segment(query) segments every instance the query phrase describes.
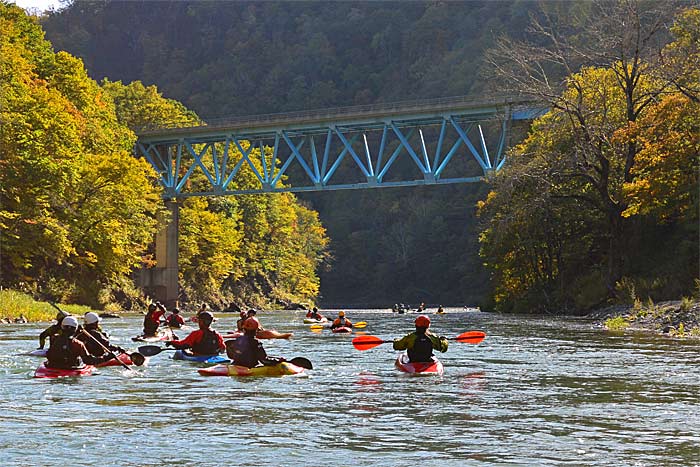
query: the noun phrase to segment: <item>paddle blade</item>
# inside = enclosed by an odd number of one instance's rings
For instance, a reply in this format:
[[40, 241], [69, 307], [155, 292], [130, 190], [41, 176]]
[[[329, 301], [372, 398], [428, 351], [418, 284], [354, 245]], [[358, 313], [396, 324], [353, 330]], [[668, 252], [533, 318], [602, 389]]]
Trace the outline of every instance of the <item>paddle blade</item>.
[[353, 346], [358, 350], [363, 351], [368, 350], [386, 342], [375, 336], [368, 335], [364, 335], [354, 338], [352, 341]]
[[129, 356], [134, 365], [138, 366], [142, 366], [144, 364], [145, 360], [145, 359], [144, 355], [138, 352], [134, 352], [129, 355]]
[[309, 327], [312, 331], [318, 330], [322, 330], [324, 327], [323, 325], [319, 324], [314, 324]]
[[289, 362], [295, 365], [309, 370], [313, 369], [312, 363], [307, 359], [303, 357], [296, 357], [292, 359]]
[[363, 321], [361, 321], [353, 324], [353, 328], [364, 328], [366, 327], [368, 323]]
[[486, 336], [485, 332], [479, 331], [468, 331], [461, 334], [455, 338], [450, 340], [455, 340], [462, 343], [477, 344], [483, 341]]
[[148, 357], [156, 355], [163, 351], [164, 349], [156, 345], [146, 345], [138, 347], [138, 352], [144, 356]]

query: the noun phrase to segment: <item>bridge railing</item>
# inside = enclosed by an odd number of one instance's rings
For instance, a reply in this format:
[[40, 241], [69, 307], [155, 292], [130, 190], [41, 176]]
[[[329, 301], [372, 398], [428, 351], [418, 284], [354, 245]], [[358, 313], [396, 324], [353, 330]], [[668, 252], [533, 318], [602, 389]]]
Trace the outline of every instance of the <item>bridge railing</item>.
[[387, 115], [402, 115], [420, 112], [454, 111], [456, 109], [469, 109], [529, 106], [535, 102], [530, 99], [511, 97], [496, 99], [477, 99], [465, 96], [457, 96], [443, 98], [399, 101], [383, 103], [276, 113], [260, 114], [243, 117], [208, 119], [204, 125], [197, 125], [190, 122], [174, 122], [169, 125], [150, 125], [139, 128], [136, 132], [140, 137], [166, 136], [184, 129], [194, 131], [206, 128], [208, 130], [244, 128], [254, 126], [280, 125], [290, 123], [303, 123], [324, 121], [356, 117], [368, 118]]

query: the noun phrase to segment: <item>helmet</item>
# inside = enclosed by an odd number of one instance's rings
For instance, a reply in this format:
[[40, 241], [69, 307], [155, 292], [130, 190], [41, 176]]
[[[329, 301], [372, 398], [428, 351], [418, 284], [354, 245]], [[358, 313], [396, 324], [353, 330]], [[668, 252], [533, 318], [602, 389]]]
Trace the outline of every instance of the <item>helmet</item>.
[[253, 316], [257, 314], [257, 310], [252, 308], [248, 310], [247, 315], [249, 316]]
[[344, 311], [340, 311], [338, 315], [340, 317], [345, 317], [345, 313]]
[[200, 309], [201, 310], [207, 310], [208, 308], [208, 304], [206, 303], [202, 303]]
[[84, 321], [86, 325], [98, 323], [102, 320], [101, 319], [97, 314], [92, 312], [85, 313], [84, 320]]
[[172, 313], [177, 314], [181, 313], [179, 312], [181, 311], [177, 308], [173, 308], [172, 311]]
[[240, 318], [245, 318], [247, 317], [247, 313], [245, 311], [241, 311], [240, 314]]
[[255, 318], [253, 317], [249, 317], [251, 318], [247, 318], [243, 323], [242, 326], [244, 330], [251, 330], [253, 331], [259, 329], [260, 325], [259, 321]]
[[78, 329], [78, 322], [75, 317], [71, 316], [68, 316], [63, 319], [61, 326], [63, 328], [70, 327]]
[[60, 321], [68, 316], [70, 316], [69, 313], [66, 312], [62, 310], [57, 313], [56, 318], [57, 321]]
[[313, 310], [311, 311], [318, 312], [318, 308], [317, 307], [313, 307]]
[[213, 314], [207, 311], [203, 311], [197, 314], [198, 321], [199, 320], [204, 321], [210, 323], [214, 320], [214, 318]]
[[157, 307], [155, 303], [152, 303], [148, 305], [148, 311], [150, 312], [155, 311]]
[[421, 315], [416, 318], [415, 323], [416, 327], [420, 327], [425, 328], [429, 327], [431, 322], [429, 317], [425, 315]]

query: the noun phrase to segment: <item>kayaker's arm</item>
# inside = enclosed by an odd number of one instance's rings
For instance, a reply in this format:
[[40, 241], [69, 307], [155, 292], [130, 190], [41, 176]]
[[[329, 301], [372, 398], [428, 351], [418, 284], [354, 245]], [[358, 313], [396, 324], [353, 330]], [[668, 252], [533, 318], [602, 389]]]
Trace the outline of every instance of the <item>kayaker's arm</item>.
[[71, 344], [75, 352], [79, 354], [83, 362], [88, 365], [96, 365], [110, 360], [114, 357], [109, 354], [105, 354], [99, 357], [93, 355], [89, 352], [84, 344], [80, 341], [74, 338]]
[[[197, 344], [201, 339], [203, 334], [201, 330], [196, 330], [191, 333], [184, 339], [180, 340], [171, 340], [164, 342], [168, 345], [180, 350], [190, 348]], [[222, 341], [223, 344], [223, 338]]]
[[52, 325], [41, 333], [39, 337], [39, 349], [43, 349], [44, 348], [46, 339], [52, 335], [53, 334], [57, 332], [56, 327], [56, 325]]
[[443, 353], [447, 351], [448, 347], [448, 342], [445, 336], [437, 336], [431, 333], [429, 337], [431, 341], [433, 349], [439, 351]]
[[413, 346], [413, 344], [415, 341], [415, 332], [407, 335], [402, 338], [393, 341], [393, 350], [405, 350]]

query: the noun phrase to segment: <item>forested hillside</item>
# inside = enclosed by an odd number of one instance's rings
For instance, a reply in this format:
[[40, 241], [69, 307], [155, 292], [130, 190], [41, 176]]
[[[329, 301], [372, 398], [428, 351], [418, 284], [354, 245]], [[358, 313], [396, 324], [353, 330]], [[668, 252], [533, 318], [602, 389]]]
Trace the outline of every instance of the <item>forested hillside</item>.
[[[0, 2], [0, 154], [0, 245], [1, 287], [23, 290], [41, 298], [86, 304], [96, 308], [143, 306], [144, 295], [134, 285], [134, 276], [140, 269], [153, 266], [153, 242], [163, 201], [153, 168], [144, 160], [133, 157], [132, 150], [136, 137], [130, 129], [146, 124], [177, 124], [201, 122], [197, 115], [178, 102], [163, 97], [154, 86], [105, 80], [100, 84], [89, 77], [81, 60], [64, 51], [55, 53], [35, 18], [28, 17], [20, 8]], [[255, 197], [190, 199], [180, 203], [180, 299], [189, 303], [205, 299], [217, 304], [234, 300], [251, 304], [262, 304], [272, 301], [313, 301], [318, 294], [319, 280], [316, 270], [324, 257], [327, 238], [316, 214], [288, 193]], [[203, 183], [196, 176], [190, 183]], [[242, 157], [234, 152], [233, 159]]]
[[[210, 118], [456, 95], [493, 96], [516, 92], [546, 101], [554, 111], [535, 124], [533, 134], [511, 153], [511, 166], [488, 185], [305, 195], [328, 229], [332, 261], [321, 277], [322, 301], [342, 305], [425, 301], [451, 303], [485, 301], [502, 310], [583, 309], [611, 300], [672, 297], [691, 292], [697, 271], [697, 197], [692, 188], [697, 184], [697, 129], [694, 77], [678, 71], [697, 68], [698, 25], [692, 13], [676, 24], [681, 6], [697, 6], [696, 2], [491, 2], [75, 2], [70, 8], [44, 17], [43, 24], [53, 44], [82, 58], [93, 78], [154, 83], [167, 97], [177, 99], [206, 120]], [[667, 131], [688, 145], [676, 150], [666, 137]], [[480, 221], [475, 221], [475, 206], [480, 199]], [[660, 119], [667, 119], [668, 128], [655, 127]], [[668, 121], [672, 107], [680, 112]]]

